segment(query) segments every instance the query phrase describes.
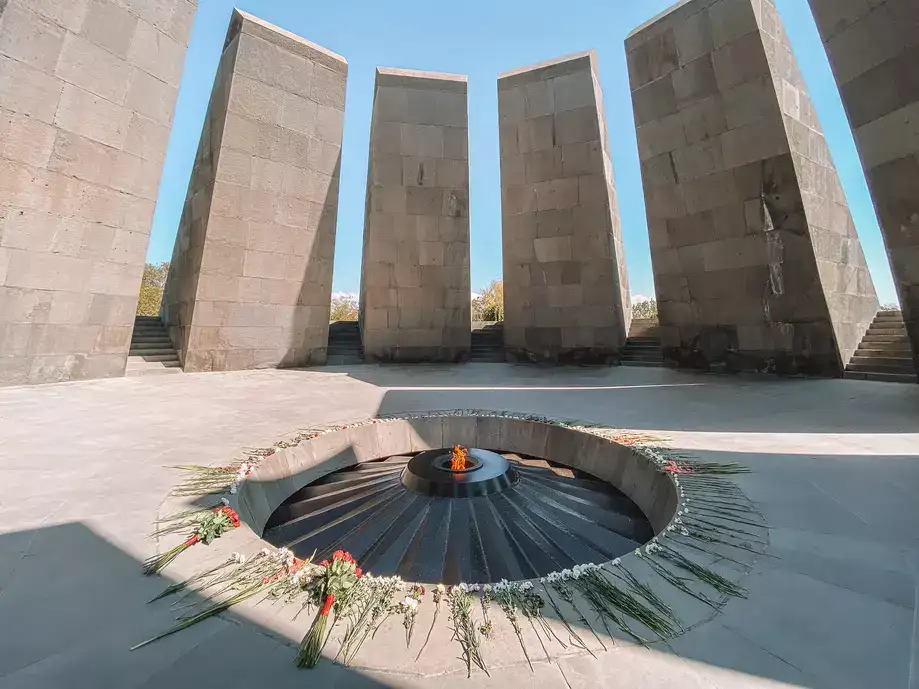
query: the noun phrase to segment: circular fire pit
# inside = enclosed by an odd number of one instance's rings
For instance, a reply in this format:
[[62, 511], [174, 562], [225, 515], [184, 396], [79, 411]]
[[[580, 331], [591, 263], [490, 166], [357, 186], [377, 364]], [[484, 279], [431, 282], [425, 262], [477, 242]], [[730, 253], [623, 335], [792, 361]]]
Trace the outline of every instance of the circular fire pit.
[[[275, 546], [289, 548], [299, 557], [325, 558], [338, 549], [349, 551], [368, 570], [380, 575], [399, 574], [404, 580], [447, 583], [532, 579], [582, 563], [615, 560], [645, 543], [671, 518], [675, 504], [671, 480], [624, 446], [569, 429], [509, 418], [455, 416], [376, 424], [322, 436], [305, 448], [315, 459], [332, 455], [340, 464], [331, 470], [292, 473], [295, 455], [290, 454], [276, 465], [278, 481], [266, 483], [266, 502], [270, 506], [263, 519], [263, 538]], [[363, 460], [349, 463], [349, 452], [364, 454]], [[432, 443], [413, 435], [423, 433], [431, 437]], [[269, 463], [258, 472], [268, 476]], [[349, 450], [335, 450], [345, 442]]]
[[408, 489], [424, 495], [446, 498], [470, 498], [486, 496], [504, 491], [514, 485], [518, 477], [506, 458], [497, 453], [481, 449], [456, 446], [451, 449], [430, 450], [418, 454], [409, 461], [402, 473], [402, 482]]

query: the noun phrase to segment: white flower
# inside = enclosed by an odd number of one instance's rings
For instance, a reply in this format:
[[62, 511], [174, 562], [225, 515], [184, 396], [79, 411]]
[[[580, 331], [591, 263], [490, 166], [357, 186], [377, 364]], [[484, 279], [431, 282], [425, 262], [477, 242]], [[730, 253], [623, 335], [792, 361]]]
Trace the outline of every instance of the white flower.
[[244, 564], [246, 561], [246, 556], [238, 552], [234, 552], [231, 556], [232, 561], [238, 564]]
[[527, 581], [520, 584], [520, 586], [521, 590], [526, 591], [530, 590], [534, 587], [533, 586], [532, 582]]
[[223, 496], [220, 500], [223, 505], [225, 506], [229, 506], [229, 500], [224, 497]]
[[237, 485], [236, 483], [232, 483], [230, 487], [230, 494], [236, 494], [237, 492]]
[[445, 593], [446, 589], [444, 585], [442, 583], [438, 583], [436, 586], [436, 590], [441, 594]]
[[491, 593], [493, 589], [491, 585], [486, 583], [483, 587], [483, 591], [486, 593]]
[[267, 556], [271, 555], [271, 550], [267, 548], [263, 548], [259, 553], [263, 556]]
[[621, 558], [616, 558], [610, 563], [614, 566], [619, 566], [621, 563]]

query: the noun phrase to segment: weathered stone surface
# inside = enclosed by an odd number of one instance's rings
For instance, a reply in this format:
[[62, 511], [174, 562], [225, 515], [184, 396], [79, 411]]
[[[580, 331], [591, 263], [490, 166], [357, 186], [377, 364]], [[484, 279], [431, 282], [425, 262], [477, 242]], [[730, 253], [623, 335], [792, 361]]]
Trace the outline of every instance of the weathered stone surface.
[[506, 352], [511, 360], [555, 362], [617, 362], [631, 316], [627, 275], [595, 52], [591, 51], [504, 73], [498, 80], [501, 159], [505, 320], [504, 333]]
[[679, 365], [840, 375], [877, 311], [877, 299], [846, 200], [813, 107], [772, 0], [690, 0], [635, 31], [626, 41], [665, 357]]
[[467, 82], [464, 76], [392, 69], [377, 69], [376, 77], [364, 237], [360, 322], [365, 359], [372, 361], [462, 361], [469, 357], [471, 330], [468, 180]]
[[[113, 0], [54, 2], [47, 0], [0, 0], [0, 369], [0, 385], [50, 382], [123, 375], [156, 197], [190, 28], [197, 2], [185, 0], [156, 0], [127, 4]], [[94, 306], [117, 299], [118, 308]], [[173, 17], [185, 28], [169, 31]], [[167, 23], [161, 27], [150, 22], [154, 15]], [[108, 328], [117, 329], [118, 337], [111, 337]]]
[[915, 77], [919, 62], [919, 8], [913, 0], [884, 0], [880, 2], [836, 2], [832, 0], [809, 0], [838, 83], [877, 212], [916, 364], [919, 369], [919, 83]]
[[[166, 321], [186, 372], [320, 364], [325, 363], [338, 195], [341, 140], [347, 61], [326, 50], [238, 10], [234, 13], [218, 70], [180, 224], [164, 299]], [[319, 88], [314, 78], [319, 68], [329, 73]]]

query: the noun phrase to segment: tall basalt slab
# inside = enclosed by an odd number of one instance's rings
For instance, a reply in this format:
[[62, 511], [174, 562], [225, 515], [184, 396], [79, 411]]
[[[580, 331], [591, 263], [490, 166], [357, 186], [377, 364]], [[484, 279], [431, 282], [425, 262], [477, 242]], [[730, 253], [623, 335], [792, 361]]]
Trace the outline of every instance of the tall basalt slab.
[[0, 0], [0, 385], [41, 383], [118, 376], [124, 374], [156, 199], [190, 32], [196, 10], [196, 0], [147, 0], [141, 3], [110, 0]]
[[210, 371], [323, 364], [326, 358], [347, 68], [344, 58], [243, 12], [234, 11], [215, 81], [184, 206], [164, 298], [165, 318], [185, 371]]
[[919, 365], [919, 83], [916, 76], [919, 65], [919, 5], [913, 0], [882, 0], [875, 2], [857, 2], [833, 0], [809, 0], [837, 80], [880, 223], [917, 369]]
[[613, 175], [595, 53], [590, 51], [503, 73], [498, 80], [500, 130], [505, 323], [504, 336], [506, 352], [510, 360], [558, 363], [618, 363], [630, 321], [631, 309]]
[[374, 361], [420, 362], [427, 361], [459, 362], [469, 358], [471, 336], [467, 82], [465, 76], [393, 69], [378, 69], [376, 76], [368, 172], [362, 272], [360, 323], [365, 360]]
[[841, 375], [878, 309], [875, 291], [838, 176], [780, 19], [771, 0], [694, 0], [681, 4], [633, 32], [626, 42], [664, 354], [669, 361], [688, 367]]

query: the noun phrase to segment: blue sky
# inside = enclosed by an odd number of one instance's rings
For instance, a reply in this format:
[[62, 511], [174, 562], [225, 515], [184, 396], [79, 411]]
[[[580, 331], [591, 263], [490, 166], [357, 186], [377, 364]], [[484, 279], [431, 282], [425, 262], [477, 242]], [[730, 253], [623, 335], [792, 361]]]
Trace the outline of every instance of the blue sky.
[[[349, 64], [339, 212], [333, 290], [352, 293], [358, 290], [374, 69], [381, 66], [461, 73], [469, 76], [472, 287], [479, 290], [501, 274], [501, 239], [496, 77], [500, 72], [592, 47], [597, 51], [621, 211], [627, 263], [633, 295], [654, 294], [646, 222], [623, 42], [630, 31], [673, 3], [669, 0], [551, 0], [470, 0], [457, 4], [414, 0], [393, 2], [288, 0], [201, 0], [189, 48], [147, 258], [154, 263], [170, 258], [198, 139], [228, 22], [234, 5], [345, 56]], [[878, 225], [839, 96], [807, 3], [802, 0], [776, 0], [836, 162], [881, 301], [892, 304], [896, 298]]]

